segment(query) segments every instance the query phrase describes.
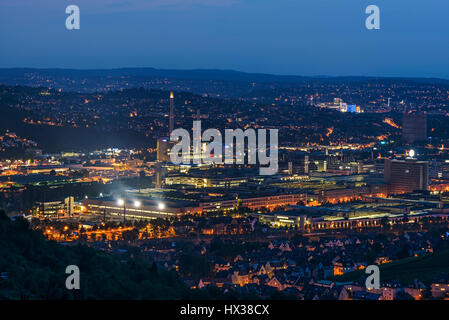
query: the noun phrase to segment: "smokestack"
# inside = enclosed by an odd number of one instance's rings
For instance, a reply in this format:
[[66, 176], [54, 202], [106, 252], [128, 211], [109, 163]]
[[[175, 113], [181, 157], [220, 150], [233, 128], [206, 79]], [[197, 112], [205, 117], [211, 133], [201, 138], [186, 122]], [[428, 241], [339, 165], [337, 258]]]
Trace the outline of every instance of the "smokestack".
[[174, 129], [174, 95], [172, 90], [170, 93], [170, 106], [169, 123], [169, 136]]

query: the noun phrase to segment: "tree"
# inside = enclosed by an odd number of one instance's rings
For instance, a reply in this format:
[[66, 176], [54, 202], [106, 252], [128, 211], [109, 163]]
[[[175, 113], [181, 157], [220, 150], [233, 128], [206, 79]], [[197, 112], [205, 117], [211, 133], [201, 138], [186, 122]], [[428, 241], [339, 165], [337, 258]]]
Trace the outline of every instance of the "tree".
[[[195, 299], [196, 293], [188, 289], [179, 279], [175, 273], [161, 269], [155, 272], [143, 253], [138, 250], [133, 251], [134, 259], [125, 263], [121, 262], [121, 257], [110, 254], [79, 244], [75, 246], [63, 246], [53, 241], [47, 241], [40, 232], [28, 228], [26, 223], [18, 219], [11, 221], [4, 212], [0, 210], [0, 271], [8, 273], [8, 281], [2, 281], [0, 288], [0, 299], [49, 299], [53, 300], [70, 299], [176, 299]], [[82, 271], [80, 290], [65, 290], [65, 284], [66, 275], [64, 271], [66, 266], [72, 264], [77, 265]]]
[[409, 222], [409, 218], [407, 214], [404, 214], [403, 218], [402, 219], [403, 224], [404, 223], [408, 223]]
[[382, 217], [382, 218], [380, 222], [383, 228], [384, 228], [388, 227], [389, 223], [389, 220], [387, 216], [386, 216]]
[[187, 276], [200, 277], [208, 276], [211, 271], [211, 265], [205, 256], [199, 255], [195, 255], [184, 253], [182, 253], [179, 258], [179, 269], [180, 273]]
[[396, 296], [395, 299], [396, 300], [415, 300], [411, 295], [403, 291], [399, 291]]
[[131, 230], [127, 230], [122, 233], [122, 236], [125, 241], [129, 241], [133, 242], [137, 240], [139, 236], [139, 232], [138, 229], [134, 228]]

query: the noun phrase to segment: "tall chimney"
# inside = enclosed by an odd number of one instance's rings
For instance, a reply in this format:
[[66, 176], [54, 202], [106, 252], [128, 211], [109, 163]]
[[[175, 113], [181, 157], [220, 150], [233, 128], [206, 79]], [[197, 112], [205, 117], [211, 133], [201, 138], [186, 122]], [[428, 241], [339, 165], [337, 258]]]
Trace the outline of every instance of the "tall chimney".
[[174, 129], [174, 95], [172, 90], [170, 93], [170, 106], [169, 123], [169, 136]]

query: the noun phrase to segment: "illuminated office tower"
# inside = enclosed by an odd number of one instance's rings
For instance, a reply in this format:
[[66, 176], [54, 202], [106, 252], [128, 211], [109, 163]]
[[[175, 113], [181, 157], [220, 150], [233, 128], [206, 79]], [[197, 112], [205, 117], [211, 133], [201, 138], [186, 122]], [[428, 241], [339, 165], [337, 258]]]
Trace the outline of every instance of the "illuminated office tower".
[[73, 216], [74, 210], [74, 198], [75, 197], [71, 196], [64, 199], [64, 203], [66, 212], [66, 215], [71, 216]]
[[346, 112], [352, 113], [356, 113], [357, 106], [355, 105], [347, 105], [346, 108]]
[[420, 113], [403, 113], [403, 120], [402, 139], [405, 144], [412, 144], [421, 142], [425, 142], [427, 139], [427, 118], [426, 114]]
[[174, 95], [172, 90], [170, 93], [170, 106], [169, 123], [169, 137], [174, 128]]
[[412, 192], [416, 190], [427, 190], [428, 182], [428, 162], [424, 161], [418, 161], [414, 159], [396, 160], [386, 159], [384, 163], [384, 174], [385, 182], [389, 185], [390, 193], [405, 193]]
[[162, 188], [162, 170], [160, 166], [157, 166], [155, 172], [155, 188]]
[[290, 160], [290, 162], [288, 162], [288, 173], [289, 175], [293, 175], [293, 164]]

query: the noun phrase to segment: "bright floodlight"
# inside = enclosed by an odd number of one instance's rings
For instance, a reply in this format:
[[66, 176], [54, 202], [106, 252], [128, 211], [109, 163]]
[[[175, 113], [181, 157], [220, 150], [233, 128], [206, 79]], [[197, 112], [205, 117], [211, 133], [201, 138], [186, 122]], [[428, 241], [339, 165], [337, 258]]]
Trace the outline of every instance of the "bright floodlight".
[[412, 148], [409, 152], [409, 157], [413, 158], [415, 156], [415, 152]]
[[123, 199], [119, 199], [117, 202], [117, 203], [119, 206], [123, 206], [125, 203]]
[[158, 209], [160, 210], [164, 210], [165, 208], [165, 204], [161, 202], [159, 203], [158, 204]]
[[137, 208], [141, 206], [141, 202], [136, 200], [135, 202], [134, 200], [134, 206]]

